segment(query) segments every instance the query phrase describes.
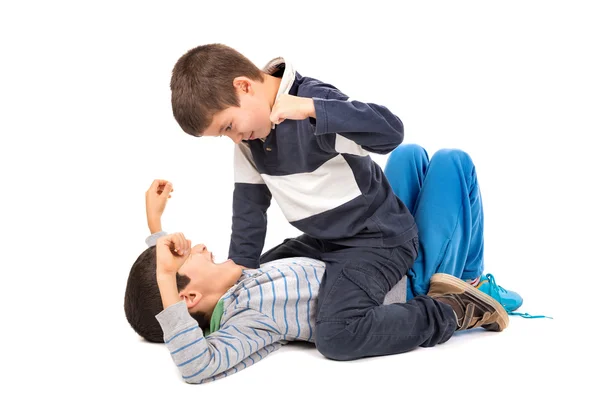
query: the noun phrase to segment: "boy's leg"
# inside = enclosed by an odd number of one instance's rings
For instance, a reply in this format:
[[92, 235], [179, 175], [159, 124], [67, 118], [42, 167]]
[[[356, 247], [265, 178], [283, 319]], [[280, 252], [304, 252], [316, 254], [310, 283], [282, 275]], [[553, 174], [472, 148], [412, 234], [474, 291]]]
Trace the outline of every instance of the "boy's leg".
[[[385, 295], [409, 267], [416, 256], [417, 244], [416, 238], [403, 245], [393, 249], [369, 248], [345, 248], [323, 254], [323, 259], [327, 264], [321, 285], [317, 304], [316, 347], [326, 357], [338, 360], [350, 360], [364, 357], [403, 353], [419, 346], [428, 347], [447, 341], [458, 328], [465, 329], [480, 326], [492, 330], [501, 330], [506, 324], [498, 328], [499, 313], [504, 311], [500, 305], [494, 306], [492, 299], [486, 300], [470, 298], [465, 289], [458, 286], [438, 286], [434, 292], [436, 297], [418, 296], [406, 303], [382, 304]], [[472, 288], [467, 283], [457, 280], [465, 286]], [[482, 293], [481, 298], [490, 297]], [[504, 312], [504, 320], [509, 319]]]
[[434, 154], [429, 164], [415, 208], [414, 215], [419, 231], [421, 255], [409, 272], [411, 288], [414, 295], [424, 294], [428, 292], [430, 279], [434, 273], [446, 273], [465, 280], [474, 279], [480, 276], [483, 270], [483, 212], [480, 193], [474, 166], [468, 154], [459, 150], [440, 150]]
[[424, 181], [429, 162], [429, 158], [425, 149], [418, 145], [414, 144], [402, 144], [395, 149], [390, 155], [387, 161], [384, 169], [384, 173], [397, 197], [405, 204], [410, 213], [414, 215], [415, 206]]
[[[420, 194], [415, 205], [414, 217], [419, 229], [422, 256], [417, 259], [409, 273], [412, 295], [426, 294], [429, 289], [429, 281], [434, 273], [443, 273], [477, 283], [482, 275], [484, 267], [483, 259], [484, 245], [483, 228], [484, 220], [483, 207], [475, 167], [470, 156], [464, 151], [452, 149], [446, 149], [436, 152], [432, 157], [423, 182]], [[479, 288], [497, 300], [510, 312], [522, 304], [522, 299], [518, 294], [496, 286], [496, 291], [491, 287], [490, 280], [484, 277]]]
[[[410, 213], [414, 215], [415, 205], [422, 187], [429, 163], [429, 156], [423, 147], [415, 144], [401, 144], [389, 156], [384, 169], [384, 173], [397, 197], [405, 204]], [[404, 279], [402, 282], [398, 282], [386, 296], [384, 303], [399, 302], [404, 302], [409, 300], [414, 297], [411, 288], [411, 284]], [[420, 259], [422, 251], [419, 251], [419, 257]]]

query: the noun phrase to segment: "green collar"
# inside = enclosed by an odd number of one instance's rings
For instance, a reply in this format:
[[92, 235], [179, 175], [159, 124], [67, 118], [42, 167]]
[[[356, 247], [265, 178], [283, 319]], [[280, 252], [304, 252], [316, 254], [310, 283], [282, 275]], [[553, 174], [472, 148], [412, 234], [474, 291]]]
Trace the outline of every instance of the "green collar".
[[223, 314], [224, 308], [223, 300], [219, 300], [214, 309], [211, 318], [209, 327], [204, 329], [204, 335], [205, 337], [219, 330], [220, 326], [221, 319]]

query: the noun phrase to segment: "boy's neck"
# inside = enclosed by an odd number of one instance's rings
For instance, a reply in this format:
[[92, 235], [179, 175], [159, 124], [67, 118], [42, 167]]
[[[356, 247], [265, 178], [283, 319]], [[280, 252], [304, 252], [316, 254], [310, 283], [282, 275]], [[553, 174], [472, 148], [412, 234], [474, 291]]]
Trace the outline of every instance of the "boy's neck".
[[270, 75], [262, 73], [264, 74], [264, 81], [263, 83], [265, 90], [266, 95], [269, 102], [270, 108], [272, 109], [276, 99], [280, 86], [281, 82], [281, 78], [274, 77]]
[[213, 282], [219, 282], [219, 284], [214, 286], [214, 291], [206, 296], [210, 298], [210, 301], [205, 305], [206, 309], [202, 310], [205, 314], [206, 318], [210, 319], [213, 311], [221, 297], [232, 287], [233, 287], [240, 278], [242, 274], [242, 270], [248, 268], [235, 264], [232, 260], [222, 265], [216, 266], [219, 276], [207, 279]]

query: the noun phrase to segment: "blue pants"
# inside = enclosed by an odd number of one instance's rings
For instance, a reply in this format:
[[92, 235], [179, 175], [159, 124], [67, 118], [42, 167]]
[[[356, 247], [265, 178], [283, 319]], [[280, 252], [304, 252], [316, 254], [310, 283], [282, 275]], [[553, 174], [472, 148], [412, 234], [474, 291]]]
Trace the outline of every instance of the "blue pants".
[[441, 272], [465, 279], [475, 279], [483, 273], [483, 213], [482, 202], [475, 168], [469, 155], [461, 150], [446, 149], [436, 152], [430, 160], [426, 151], [420, 145], [400, 145], [389, 156], [384, 172], [394, 191], [413, 215], [419, 230], [419, 254], [408, 274], [407, 300], [414, 297], [428, 292], [430, 278], [435, 273]]

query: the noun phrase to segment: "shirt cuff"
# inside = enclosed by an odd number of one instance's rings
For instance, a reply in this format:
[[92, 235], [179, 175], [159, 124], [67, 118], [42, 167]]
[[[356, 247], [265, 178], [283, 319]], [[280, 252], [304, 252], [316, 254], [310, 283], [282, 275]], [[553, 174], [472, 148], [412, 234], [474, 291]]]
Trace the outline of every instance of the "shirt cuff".
[[328, 133], [328, 125], [326, 109], [326, 100], [318, 98], [313, 98], [316, 119], [315, 128], [315, 134], [318, 135]]
[[167, 233], [164, 231], [159, 231], [149, 236], [145, 239], [145, 242], [148, 247], [151, 247], [156, 245], [157, 241], [160, 237], [165, 236]]
[[165, 337], [171, 336], [175, 332], [197, 325], [197, 321], [189, 314], [185, 301], [180, 301], [168, 307], [155, 316], [161, 326]]

